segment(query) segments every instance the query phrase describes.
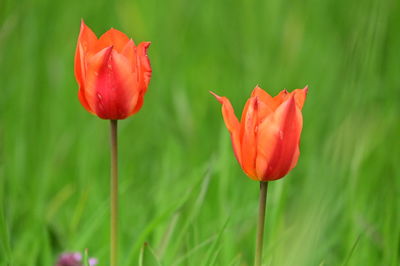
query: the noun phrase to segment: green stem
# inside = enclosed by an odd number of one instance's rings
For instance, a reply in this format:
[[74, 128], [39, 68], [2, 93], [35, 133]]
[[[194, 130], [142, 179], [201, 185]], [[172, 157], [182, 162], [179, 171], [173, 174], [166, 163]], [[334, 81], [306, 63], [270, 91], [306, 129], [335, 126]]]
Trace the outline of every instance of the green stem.
[[111, 205], [110, 236], [111, 241], [110, 252], [110, 266], [117, 266], [118, 257], [117, 253], [118, 249], [118, 153], [117, 130], [117, 120], [110, 120], [110, 129], [111, 159]]
[[262, 264], [263, 239], [264, 229], [265, 220], [266, 204], [268, 182], [262, 182], [261, 180], [260, 185], [260, 189], [259, 208], [257, 232], [256, 247], [255, 257], [255, 261], [254, 265], [257, 266], [261, 266]]

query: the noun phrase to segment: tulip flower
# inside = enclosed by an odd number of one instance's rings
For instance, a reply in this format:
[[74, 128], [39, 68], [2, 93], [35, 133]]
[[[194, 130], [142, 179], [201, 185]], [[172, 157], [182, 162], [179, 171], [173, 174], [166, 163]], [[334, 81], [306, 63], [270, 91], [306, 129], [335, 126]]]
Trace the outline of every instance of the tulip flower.
[[301, 110], [306, 97], [308, 88], [294, 90], [291, 94], [285, 90], [281, 91], [277, 96], [272, 97], [266, 92], [257, 86], [253, 91], [250, 98], [245, 105], [240, 123], [235, 115], [233, 108], [229, 100], [225, 97], [221, 97], [213, 93], [213, 94], [222, 105], [222, 112], [226, 126], [230, 133], [235, 155], [244, 172], [252, 179], [260, 181], [272, 181], [283, 177], [296, 165], [299, 155], [299, 148], [300, 136], [302, 128], [302, 115]]
[[111, 29], [105, 33], [98, 39], [91, 29], [82, 21], [75, 56], [75, 76], [79, 86], [78, 98], [85, 109], [103, 119], [116, 120], [124, 119], [134, 114], [140, 110], [143, 104], [143, 98], [149, 83], [152, 71], [146, 51], [151, 42], [143, 42], [136, 46], [133, 40], [128, 38], [125, 34], [115, 29]]
[[110, 226], [110, 266], [117, 266], [118, 234], [118, 161], [117, 132], [117, 121], [128, 117], [139, 111], [143, 104], [143, 99], [149, 83], [152, 71], [147, 54], [147, 49], [151, 43], [143, 42], [137, 45], [123, 33], [115, 29], [111, 29], [98, 38], [82, 19], [75, 55], [75, 76], [79, 86], [78, 98], [85, 109], [101, 118], [110, 120], [111, 166], [111, 191], [110, 201], [111, 205]]
[[253, 91], [244, 108], [240, 122], [236, 116], [233, 108], [229, 100], [225, 97], [219, 96], [211, 92], [222, 105], [222, 113], [227, 128], [230, 133], [233, 148], [236, 158], [246, 175], [251, 178], [260, 182], [259, 221], [258, 219], [255, 264], [257, 266], [261, 265], [262, 255], [263, 237], [266, 201], [268, 182], [282, 178], [292, 169], [296, 166], [299, 156], [299, 145], [303, 122], [302, 113], [301, 111], [309, 88], [297, 89], [290, 93], [285, 90], [281, 91], [277, 96], [273, 97], [257, 86]]

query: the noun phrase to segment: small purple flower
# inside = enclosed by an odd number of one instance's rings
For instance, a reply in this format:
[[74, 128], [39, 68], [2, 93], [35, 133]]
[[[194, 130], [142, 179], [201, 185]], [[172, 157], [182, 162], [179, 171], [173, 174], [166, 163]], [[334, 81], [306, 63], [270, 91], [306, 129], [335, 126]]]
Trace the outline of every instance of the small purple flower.
[[[82, 261], [83, 257], [80, 252], [75, 252], [71, 253], [64, 253], [60, 255], [57, 261], [56, 266], [82, 266], [84, 265]], [[98, 264], [98, 260], [94, 258], [90, 258], [89, 260], [89, 264], [90, 266], [94, 266]]]
[[89, 266], [96, 266], [98, 264], [98, 260], [95, 258], [89, 258]]

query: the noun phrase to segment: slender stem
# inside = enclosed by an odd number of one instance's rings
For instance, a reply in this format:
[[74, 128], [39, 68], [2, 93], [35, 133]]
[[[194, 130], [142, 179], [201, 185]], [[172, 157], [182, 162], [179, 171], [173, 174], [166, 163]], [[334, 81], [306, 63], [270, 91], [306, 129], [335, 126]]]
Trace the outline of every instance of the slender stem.
[[117, 253], [118, 249], [118, 153], [117, 130], [117, 120], [110, 120], [110, 129], [111, 159], [111, 204], [110, 236], [111, 241], [110, 254], [110, 266], [117, 266], [118, 257]]
[[268, 182], [262, 182], [261, 180], [260, 184], [260, 188], [259, 209], [259, 213], [257, 231], [256, 246], [255, 261], [254, 265], [257, 266], [261, 266], [262, 264], [263, 239], [264, 229], [265, 220], [266, 204]]

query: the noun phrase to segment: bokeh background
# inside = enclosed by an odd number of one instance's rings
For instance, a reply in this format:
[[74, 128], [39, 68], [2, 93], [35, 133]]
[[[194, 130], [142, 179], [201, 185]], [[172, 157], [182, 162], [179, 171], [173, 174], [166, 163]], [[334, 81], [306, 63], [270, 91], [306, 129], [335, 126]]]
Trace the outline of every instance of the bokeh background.
[[207, 91], [211, 90], [230, 98], [238, 115], [256, 83], [273, 95], [285, 88], [291, 90], [309, 85], [310, 89], [303, 111], [304, 119], [300, 159], [296, 168], [285, 178], [269, 184], [264, 255], [266, 265], [400, 265], [400, 122], [400, 3], [395, 0], [352, 0], [256, 1], [176, 0], [172, 1], [140, 0], [92, 1], [0, 0], [0, 265], [53, 265], [59, 252], [89, 250], [90, 255], [99, 258], [101, 265], [108, 265], [109, 123], [87, 113], [77, 100], [77, 86], [73, 72], [73, 59], [81, 18], [99, 35], [112, 27], [122, 30], [137, 41], [152, 41], [149, 54], [154, 73], [143, 108], [137, 115], [120, 122], [120, 265], [140, 265], [253, 265], [259, 185], [244, 175], [234, 158], [228, 133], [224, 125], [219, 104]]

